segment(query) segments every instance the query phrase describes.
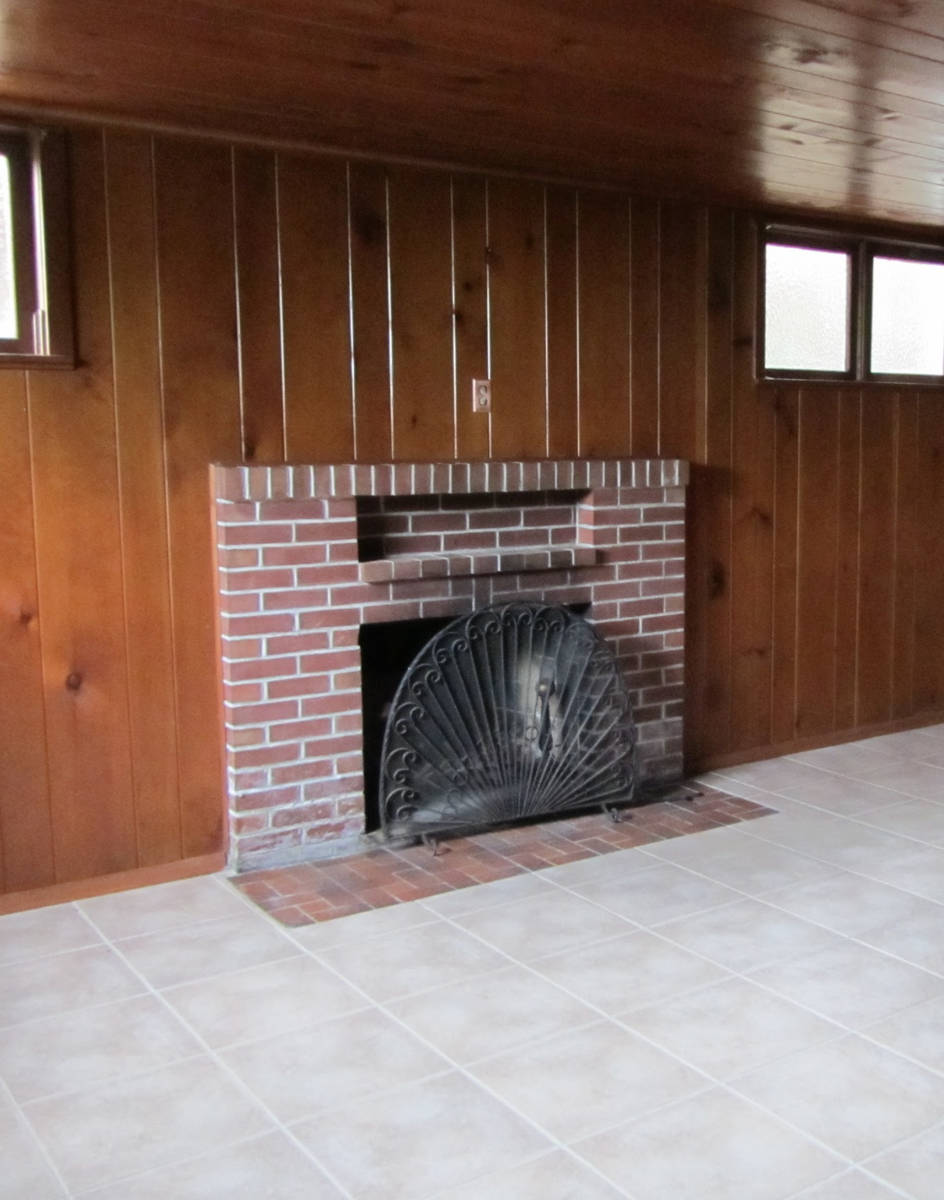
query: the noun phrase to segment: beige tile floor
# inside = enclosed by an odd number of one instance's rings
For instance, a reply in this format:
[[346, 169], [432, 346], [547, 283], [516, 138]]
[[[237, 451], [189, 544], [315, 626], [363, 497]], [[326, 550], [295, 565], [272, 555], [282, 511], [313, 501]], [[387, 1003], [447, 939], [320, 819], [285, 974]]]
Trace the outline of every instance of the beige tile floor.
[[0, 918], [0, 1198], [27, 1200], [81, 1196], [106, 1200], [338, 1200], [617, 1200], [941, 1200], [944, 1175], [944, 725], [717, 772], [711, 781], [777, 809], [773, 816], [293, 931], [275, 924], [220, 877], [206, 877]]

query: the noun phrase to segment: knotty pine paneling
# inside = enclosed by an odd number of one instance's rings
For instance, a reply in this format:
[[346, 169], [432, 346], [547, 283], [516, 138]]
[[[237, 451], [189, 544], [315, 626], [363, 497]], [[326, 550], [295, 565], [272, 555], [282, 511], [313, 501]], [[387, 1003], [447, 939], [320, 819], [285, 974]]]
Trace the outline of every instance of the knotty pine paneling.
[[[11, 892], [201, 856], [220, 847], [222, 799], [207, 465], [212, 462], [565, 455], [580, 451], [691, 456], [688, 610], [687, 755], [693, 769], [938, 714], [944, 704], [944, 575], [938, 545], [944, 514], [944, 393], [935, 390], [758, 384], [753, 377], [757, 235], [752, 215], [588, 190], [403, 169], [105, 130], [74, 136], [72, 189], [80, 366], [72, 372], [3, 371], [0, 377], [0, 465], [9, 492], [0, 541], [0, 887]], [[471, 411], [471, 379], [493, 377], [493, 412]]]

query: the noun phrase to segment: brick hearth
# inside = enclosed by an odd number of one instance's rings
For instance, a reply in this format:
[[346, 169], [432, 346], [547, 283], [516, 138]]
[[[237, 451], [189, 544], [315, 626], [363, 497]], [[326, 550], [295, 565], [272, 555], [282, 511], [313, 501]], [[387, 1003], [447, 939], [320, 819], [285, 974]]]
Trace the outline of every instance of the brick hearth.
[[518, 598], [589, 606], [586, 616], [615, 651], [630, 690], [638, 732], [641, 778], [675, 779], [681, 777], [684, 650], [685, 464], [672, 459], [213, 468], [214, 513], [217, 526], [221, 669], [229, 809], [230, 863], [239, 870], [351, 851], [364, 831], [360, 632], [361, 624], [466, 614], [485, 604]]

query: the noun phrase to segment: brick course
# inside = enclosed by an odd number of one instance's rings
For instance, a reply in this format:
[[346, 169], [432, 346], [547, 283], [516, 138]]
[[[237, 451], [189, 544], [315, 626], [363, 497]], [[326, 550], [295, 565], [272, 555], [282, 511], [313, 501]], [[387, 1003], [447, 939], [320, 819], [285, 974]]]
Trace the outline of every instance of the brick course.
[[363, 624], [432, 616], [462, 615], [490, 602], [514, 598], [590, 606], [587, 615], [614, 650], [628, 684], [637, 717], [642, 778], [681, 777], [685, 488], [688, 464], [672, 460], [583, 460], [558, 462], [344, 465], [304, 467], [213, 467], [213, 489], [218, 548], [218, 597], [230, 820], [230, 863], [240, 869], [349, 850], [363, 831], [359, 627]]

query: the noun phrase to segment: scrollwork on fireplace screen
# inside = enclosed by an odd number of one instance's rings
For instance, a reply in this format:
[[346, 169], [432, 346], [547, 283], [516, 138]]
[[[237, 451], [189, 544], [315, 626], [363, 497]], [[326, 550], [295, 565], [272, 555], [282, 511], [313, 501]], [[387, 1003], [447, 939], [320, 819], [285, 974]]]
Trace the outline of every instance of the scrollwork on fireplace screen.
[[574, 810], [632, 803], [635, 796], [635, 732], [628, 693], [613, 653], [588, 622], [564, 607], [522, 601], [488, 607], [456, 620], [432, 638], [410, 666], [398, 688], [388, 718], [381, 761], [381, 820], [387, 836], [443, 835]]

